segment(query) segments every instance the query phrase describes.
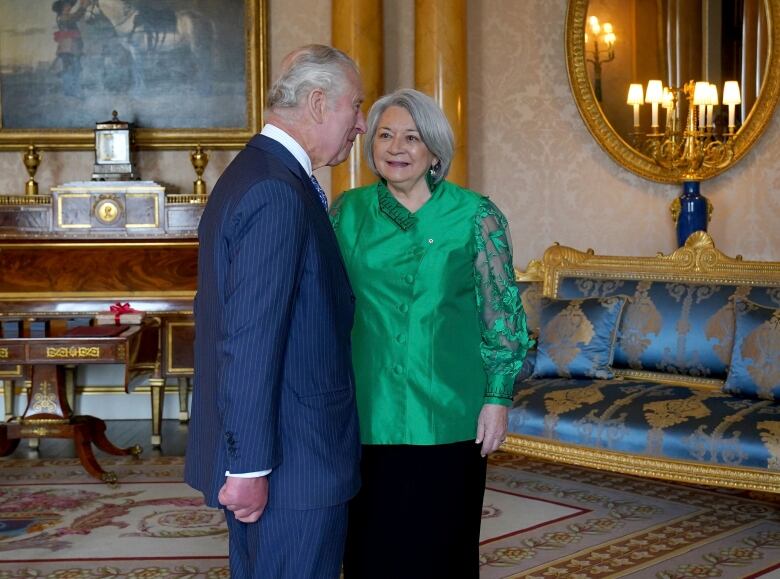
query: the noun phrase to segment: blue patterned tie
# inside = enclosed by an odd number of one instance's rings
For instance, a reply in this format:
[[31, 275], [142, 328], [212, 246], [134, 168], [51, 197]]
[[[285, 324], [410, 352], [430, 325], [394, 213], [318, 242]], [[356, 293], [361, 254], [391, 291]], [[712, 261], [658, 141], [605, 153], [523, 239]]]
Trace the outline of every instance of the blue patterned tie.
[[326, 212], [328, 211], [328, 203], [326, 195], [324, 191], [317, 180], [313, 173], [310, 178], [313, 185]]

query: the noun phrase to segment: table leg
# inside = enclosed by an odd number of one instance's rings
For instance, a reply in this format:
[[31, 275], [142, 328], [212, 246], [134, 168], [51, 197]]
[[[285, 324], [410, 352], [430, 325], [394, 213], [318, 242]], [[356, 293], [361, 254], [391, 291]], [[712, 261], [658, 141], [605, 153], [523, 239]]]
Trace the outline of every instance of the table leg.
[[73, 424], [73, 437], [75, 449], [79, 459], [85, 470], [92, 476], [104, 482], [111, 484], [115, 484], [118, 480], [115, 472], [111, 471], [105, 471], [100, 465], [95, 458], [92, 447], [92, 438], [93, 434], [91, 426], [88, 422], [83, 422], [78, 424]]
[[105, 433], [106, 426], [104, 421], [93, 416], [86, 415], [73, 417], [73, 424], [86, 423], [88, 432], [92, 442], [101, 450], [107, 453], [117, 456], [122, 456], [131, 455], [137, 457], [142, 453], [142, 449], [140, 445], [136, 444], [130, 447], [122, 448], [115, 446], [107, 437]]
[[181, 423], [185, 423], [189, 421], [188, 405], [188, 394], [190, 379], [183, 376], [178, 378], [179, 409], [180, 407], [179, 416], [179, 420]]
[[152, 430], [151, 443], [153, 447], [158, 448], [161, 446], [161, 427], [163, 414], [165, 378], [152, 378], [149, 380], [151, 391], [152, 417]]
[[9, 379], [7, 380], [0, 380], [0, 385], [3, 389], [4, 395], [4, 412], [6, 421], [10, 420], [14, 414], [14, 382]]

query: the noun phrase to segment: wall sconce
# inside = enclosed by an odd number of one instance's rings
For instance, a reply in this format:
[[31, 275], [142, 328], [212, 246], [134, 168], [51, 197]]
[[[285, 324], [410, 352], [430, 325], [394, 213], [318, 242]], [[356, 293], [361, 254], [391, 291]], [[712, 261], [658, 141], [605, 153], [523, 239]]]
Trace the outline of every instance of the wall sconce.
[[[594, 69], [594, 90], [597, 101], [602, 101], [602, 96], [601, 81], [602, 73], [601, 66], [615, 59], [614, 45], [616, 41], [616, 36], [614, 33], [612, 24], [608, 22], [601, 24], [596, 16], [590, 16], [588, 19], [588, 31], [585, 35], [585, 52], [587, 62], [593, 63]], [[588, 44], [590, 36], [592, 36], [592, 48], [588, 50]]]

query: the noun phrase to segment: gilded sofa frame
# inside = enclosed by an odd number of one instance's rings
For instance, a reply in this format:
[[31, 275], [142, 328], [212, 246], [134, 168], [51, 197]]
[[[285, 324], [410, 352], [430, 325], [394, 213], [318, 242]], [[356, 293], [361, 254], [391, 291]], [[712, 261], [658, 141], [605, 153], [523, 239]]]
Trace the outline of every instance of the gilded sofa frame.
[[[659, 253], [654, 257], [600, 256], [590, 249], [584, 252], [556, 244], [546, 250], [541, 260], [532, 260], [525, 272], [516, 272], [517, 282], [542, 282], [542, 295], [555, 299], [560, 279], [571, 277], [710, 283], [737, 285], [780, 287], [780, 262], [746, 261], [741, 256], [729, 257], [718, 250], [710, 236], [704, 232], [695, 232], [683, 246], [669, 255]], [[776, 493], [780, 493], [780, 472], [763, 469], [716, 466], [690, 461], [640, 456], [600, 449], [595, 449], [529, 436], [510, 433], [501, 449], [511, 452], [542, 459], [632, 475], [696, 484]], [[722, 387], [723, 381], [680, 376], [665, 381], [694, 387], [710, 389]], [[615, 369], [615, 373], [628, 379], [651, 379], [659, 382], [659, 373]]]

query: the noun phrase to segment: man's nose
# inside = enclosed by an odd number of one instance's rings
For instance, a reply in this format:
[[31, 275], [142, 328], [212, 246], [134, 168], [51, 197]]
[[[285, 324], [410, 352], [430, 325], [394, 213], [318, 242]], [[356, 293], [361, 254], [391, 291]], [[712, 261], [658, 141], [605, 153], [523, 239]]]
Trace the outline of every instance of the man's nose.
[[362, 109], [359, 112], [356, 127], [358, 134], [365, 134], [367, 130], [367, 126], [365, 118]]

